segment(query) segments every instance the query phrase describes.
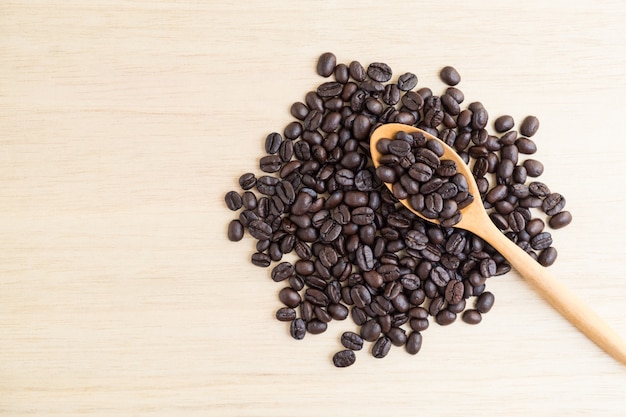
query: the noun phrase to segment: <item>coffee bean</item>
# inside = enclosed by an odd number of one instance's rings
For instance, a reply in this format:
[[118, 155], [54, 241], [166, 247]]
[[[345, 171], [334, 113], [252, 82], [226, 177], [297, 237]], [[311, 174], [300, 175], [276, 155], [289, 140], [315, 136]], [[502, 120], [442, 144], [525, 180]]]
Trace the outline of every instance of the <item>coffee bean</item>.
[[542, 265], [546, 267], [551, 266], [556, 260], [558, 254], [556, 249], [554, 247], [550, 246], [541, 251], [541, 252], [538, 257], [537, 261]]
[[405, 348], [408, 353], [413, 355], [417, 354], [420, 350], [422, 345], [422, 336], [420, 332], [416, 331], [412, 331], [409, 335], [406, 342]]
[[482, 316], [480, 312], [476, 310], [472, 309], [465, 311], [462, 316], [462, 320], [466, 323], [474, 325], [480, 323], [482, 320]]
[[543, 172], [544, 171], [544, 167], [542, 163], [541, 162], [534, 159], [527, 159], [523, 162], [523, 166], [526, 168], [527, 174], [528, 176], [532, 177], [536, 177], [540, 176]]
[[[566, 201], [562, 195], [558, 193], [551, 193], [544, 199], [541, 207], [544, 212], [550, 216], [554, 216], [558, 213], [565, 207]], [[568, 218], [566, 214], [564, 219]], [[558, 219], [557, 222], [558, 225]]]
[[525, 136], [530, 137], [534, 136], [539, 128], [539, 120], [534, 116], [527, 116], [522, 122], [520, 126], [520, 133]]
[[297, 340], [301, 340], [305, 337], [306, 333], [306, 323], [301, 318], [297, 318], [291, 322], [290, 327], [290, 333], [293, 338]]
[[484, 314], [489, 312], [493, 306], [495, 299], [494, 295], [490, 292], [483, 292], [478, 298], [476, 302], [476, 310], [480, 313]]
[[543, 232], [536, 235], [531, 239], [530, 244], [531, 247], [536, 250], [542, 250], [547, 248], [552, 245], [553, 241], [549, 232]]
[[239, 210], [242, 206], [242, 199], [240, 194], [235, 191], [229, 191], [225, 196], [225, 200], [227, 207], [231, 210], [235, 211]]
[[276, 315], [277, 320], [282, 321], [288, 321], [290, 322], [296, 319], [296, 311], [292, 308], [286, 307], [284, 307], [277, 310]]
[[288, 307], [293, 308], [297, 307], [301, 301], [301, 297], [298, 292], [289, 287], [284, 287], [286, 288], [281, 289], [279, 293], [279, 300]]
[[457, 70], [453, 67], [449, 66], [446, 66], [441, 69], [440, 73], [440, 77], [443, 82], [450, 86], [454, 86], [460, 83], [461, 78]]
[[271, 264], [271, 260], [268, 254], [258, 252], [251, 255], [251, 263], [255, 265], [256, 266], [263, 267], [267, 267]]
[[350, 366], [354, 364], [356, 360], [356, 356], [352, 350], [343, 350], [334, 354], [333, 358], [333, 362], [334, 366], [341, 368]]
[[554, 229], [559, 229], [564, 227], [571, 223], [572, 219], [572, 214], [568, 211], [560, 211], [552, 216], [549, 220], [549, 225]]
[[360, 331], [360, 335], [364, 340], [372, 342], [377, 340], [380, 335], [382, 330], [380, 325], [377, 321], [373, 320], [367, 320], [361, 327]]
[[251, 236], [259, 240], [264, 240], [269, 239], [272, 233], [272, 230], [270, 225], [261, 220], [252, 220], [248, 226], [248, 230]]
[[372, 355], [376, 358], [384, 358], [389, 353], [391, 346], [391, 341], [387, 336], [382, 336], [377, 340], [372, 349]]
[[412, 73], [408, 72], [399, 76], [397, 85], [400, 90], [405, 91], [409, 91], [413, 89], [417, 84], [418, 80], [416, 75]]
[[232, 220], [229, 224], [228, 229], [228, 233], [227, 233], [229, 241], [235, 241], [233, 242], [239, 241], [243, 238], [244, 234], [244, 230], [243, 226], [239, 220]]
[[436, 322], [440, 325], [445, 326], [453, 323], [456, 319], [456, 314], [446, 309], [445, 309], [436, 314]]
[[320, 55], [317, 64], [317, 74], [323, 77], [328, 77], [332, 74], [335, 69], [336, 63], [336, 57], [332, 52], [327, 52]]
[[367, 74], [372, 80], [380, 82], [386, 82], [390, 80], [392, 75], [392, 70], [387, 64], [379, 62], [374, 62], [368, 66]]
[[362, 337], [356, 333], [348, 331], [341, 334], [341, 344], [348, 349], [355, 351], [358, 351], [362, 349], [364, 341]]
[[445, 293], [445, 299], [448, 303], [453, 304], [459, 303], [463, 299], [464, 287], [462, 281], [456, 281], [450, 280], [446, 286]]
[[494, 128], [498, 133], [502, 133], [506, 132], [510, 130], [514, 127], [514, 120], [512, 116], [508, 115], [503, 115], [495, 119], [494, 124]]

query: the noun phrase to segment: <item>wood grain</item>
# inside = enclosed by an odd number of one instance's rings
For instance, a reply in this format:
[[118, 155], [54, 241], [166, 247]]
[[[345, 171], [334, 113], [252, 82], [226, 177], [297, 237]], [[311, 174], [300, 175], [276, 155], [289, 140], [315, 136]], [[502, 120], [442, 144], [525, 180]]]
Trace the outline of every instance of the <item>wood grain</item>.
[[623, 276], [626, 190], [623, 173], [626, 149], [620, 136], [626, 90], [626, 6], [621, 1], [433, 2], [260, 2], [113, 1], [3, 2], [0, 9], [0, 416], [252, 416], [389, 415], [393, 414], [547, 416], [577, 415], [620, 416], [625, 409], [626, 370], [558, 315], [515, 273], [488, 281], [497, 303], [479, 326], [433, 326], [424, 333], [424, 348], [415, 358], [396, 348], [382, 361], [360, 351], [354, 367], [337, 371], [330, 362], [342, 330], [354, 328], [350, 322], [333, 323], [328, 332], [296, 343], [273, 317], [279, 286], [247, 261], [254, 248], [250, 238], [234, 245], [225, 238], [226, 225], [233, 216], [222, 200], [243, 172], [256, 171], [264, 136], [290, 122], [288, 107], [321, 81], [313, 72], [317, 55], [334, 50], [340, 61], [387, 62], [397, 72], [414, 71], [423, 85], [444, 89], [436, 74], [443, 65], [454, 65], [464, 77], [461, 86], [468, 101], [481, 100], [492, 118], [508, 112], [519, 121], [529, 113], [540, 118], [537, 158], [547, 165], [542, 180], [566, 196], [574, 224], [553, 234], [560, 259], [550, 270], [596, 310], [620, 335], [626, 336], [626, 286]]

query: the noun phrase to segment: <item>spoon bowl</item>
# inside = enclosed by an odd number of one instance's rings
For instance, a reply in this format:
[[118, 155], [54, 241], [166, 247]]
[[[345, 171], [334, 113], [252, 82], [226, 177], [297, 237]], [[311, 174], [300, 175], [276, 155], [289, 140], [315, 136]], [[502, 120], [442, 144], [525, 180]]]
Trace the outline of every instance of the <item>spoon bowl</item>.
[[[554, 277], [546, 268], [542, 266], [527, 253], [504, 235], [493, 223], [484, 207], [476, 182], [469, 167], [456, 152], [442, 141], [425, 131], [408, 125], [393, 123], [381, 125], [372, 132], [370, 138], [370, 151], [375, 168], [379, 166], [381, 155], [376, 146], [381, 139], [393, 139], [398, 132], [414, 133], [419, 132], [428, 139], [437, 141], [443, 146], [444, 152], [442, 158], [456, 162], [458, 172], [466, 178], [470, 192], [474, 197], [474, 201], [461, 210], [462, 218], [454, 227], [469, 231], [484, 239], [505, 258], [518, 273], [535, 287], [538, 292], [559, 312], [591, 340], [621, 363], [626, 365], [626, 343], [587, 305]], [[407, 200], [400, 200], [401, 203], [418, 216], [432, 223], [439, 223], [434, 219], [427, 218], [411, 207]], [[391, 183], [385, 183], [389, 190], [393, 192]]]

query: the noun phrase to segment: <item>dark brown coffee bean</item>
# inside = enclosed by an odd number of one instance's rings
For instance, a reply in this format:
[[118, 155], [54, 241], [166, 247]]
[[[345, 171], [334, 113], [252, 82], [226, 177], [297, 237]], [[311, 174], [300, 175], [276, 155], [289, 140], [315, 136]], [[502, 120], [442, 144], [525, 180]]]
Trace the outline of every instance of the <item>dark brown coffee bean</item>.
[[308, 333], [315, 334], [320, 334], [326, 331], [328, 326], [327, 323], [324, 322], [318, 319], [312, 319], [306, 323], [306, 330]]
[[341, 83], [334, 81], [330, 81], [321, 84], [317, 89], [317, 93], [320, 97], [325, 98], [335, 97], [340, 95], [343, 90], [343, 86]]
[[235, 191], [229, 191], [225, 196], [225, 202], [227, 206], [230, 210], [235, 211], [239, 210], [242, 206], [243, 204], [241, 195]]
[[469, 309], [464, 312], [462, 316], [462, 320], [466, 323], [474, 325], [480, 323], [482, 320], [482, 316], [480, 312], [476, 310], [472, 309]]
[[549, 220], [549, 225], [554, 229], [559, 229], [564, 227], [571, 223], [572, 219], [572, 214], [568, 211], [560, 211], [552, 216]]
[[345, 320], [348, 316], [349, 313], [347, 307], [342, 304], [338, 303], [333, 303], [328, 306], [327, 310], [333, 319], [338, 320]]
[[377, 340], [381, 333], [382, 329], [380, 325], [377, 321], [373, 320], [367, 320], [361, 327], [360, 331], [360, 335], [364, 340], [372, 342]]
[[527, 174], [530, 177], [536, 177], [540, 176], [543, 172], [544, 168], [543, 164], [539, 161], [534, 159], [527, 159], [523, 162], [523, 166], [526, 168]]
[[464, 287], [463, 283], [460, 281], [452, 280], [448, 282], [445, 291], [445, 299], [448, 303], [453, 304], [457, 304], [463, 299]]
[[542, 250], [547, 248], [551, 246], [553, 242], [552, 238], [550, 233], [546, 232], [543, 232], [536, 235], [531, 239], [530, 244], [531, 247], [536, 250]]
[[228, 228], [228, 232], [227, 235], [229, 240], [234, 242], [239, 241], [243, 238], [244, 234], [244, 230], [243, 226], [239, 220], [232, 220], [229, 224]]
[[443, 82], [450, 86], [455, 86], [460, 82], [461, 78], [458, 72], [454, 67], [450, 66], [446, 66], [441, 69], [440, 73], [440, 77]]
[[530, 139], [523, 137], [521, 137], [515, 141], [515, 145], [521, 154], [532, 154], [536, 153], [537, 149], [537, 147], [535, 143]]
[[305, 337], [306, 333], [306, 323], [301, 318], [297, 318], [291, 322], [290, 327], [290, 333], [293, 338], [297, 340], [301, 340]]
[[536, 181], [529, 183], [529, 189], [530, 193], [538, 197], [547, 197], [551, 192], [547, 185], [541, 182]]
[[387, 64], [378, 62], [374, 62], [368, 66], [367, 75], [373, 80], [379, 82], [386, 82], [390, 80], [392, 75], [392, 70]]
[[534, 116], [527, 116], [522, 122], [520, 126], [520, 132], [523, 136], [532, 137], [536, 133], [539, 127], [539, 120]]
[[509, 214], [508, 219], [508, 224], [512, 231], [518, 233], [525, 229], [526, 225], [526, 221], [522, 214], [518, 211], [514, 211]]
[[405, 348], [408, 353], [413, 355], [417, 354], [420, 350], [422, 345], [422, 334], [418, 331], [412, 331], [409, 335], [406, 342]]
[[542, 265], [546, 267], [551, 266], [556, 260], [558, 254], [556, 249], [554, 247], [550, 246], [541, 251], [541, 252], [538, 257], [537, 261]]
[[358, 351], [362, 349], [364, 341], [362, 337], [356, 333], [348, 331], [341, 334], [341, 341], [342, 345], [348, 349], [355, 351]]
[[494, 295], [490, 292], [483, 292], [478, 298], [476, 302], [476, 310], [479, 312], [484, 314], [489, 312], [493, 306], [495, 299]]
[[282, 321], [288, 321], [290, 322], [296, 319], [296, 311], [292, 308], [287, 307], [283, 307], [278, 310], [277, 309], [276, 316], [277, 320]]
[[382, 336], [377, 340], [372, 349], [372, 355], [376, 358], [383, 358], [387, 355], [390, 350], [391, 346], [391, 341], [387, 336]]
[[288, 307], [293, 308], [297, 307], [301, 301], [301, 297], [298, 292], [289, 287], [284, 287], [286, 288], [281, 289], [279, 293], [279, 300]]
[[332, 360], [335, 367], [342, 368], [350, 366], [354, 364], [356, 360], [356, 355], [352, 350], [343, 350], [335, 353]]
[[418, 80], [416, 75], [412, 73], [408, 72], [399, 76], [397, 85], [400, 90], [405, 91], [409, 91], [413, 89], [417, 84]]
[[456, 314], [446, 309], [442, 310], [438, 313], [437, 314], [435, 318], [436, 321], [439, 325], [444, 326], [452, 324], [456, 319]]
[[502, 133], [506, 132], [510, 130], [514, 127], [514, 120], [512, 116], [508, 115], [503, 115], [495, 119], [494, 124], [494, 128], [498, 133]]
[[330, 52], [326, 52], [321, 55], [318, 59], [317, 66], [317, 74], [323, 77], [328, 77], [332, 74], [335, 69], [336, 63], [336, 56]]
[[261, 220], [253, 220], [248, 226], [248, 230], [251, 236], [259, 240], [264, 240], [269, 239], [272, 233], [271, 226]]
[[557, 193], [552, 193], [546, 197], [543, 201], [542, 205], [542, 209], [546, 214], [550, 216], [554, 216], [558, 213], [564, 208], [566, 204], [566, 200], [561, 194]]

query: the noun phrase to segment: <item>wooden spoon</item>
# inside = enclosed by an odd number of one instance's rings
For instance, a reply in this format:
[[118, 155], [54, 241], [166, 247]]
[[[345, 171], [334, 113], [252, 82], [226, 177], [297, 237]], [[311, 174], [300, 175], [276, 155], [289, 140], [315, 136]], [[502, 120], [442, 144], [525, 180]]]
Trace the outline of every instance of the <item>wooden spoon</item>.
[[[376, 145], [382, 138], [393, 139], [397, 132], [403, 131], [408, 133], [419, 132], [431, 140], [435, 140], [443, 144], [444, 152], [442, 158], [456, 161], [458, 171], [466, 177], [470, 192], [475, 198], [473, 203], [461, 210], [462, 219], [455, 227], [467, 230], [481, 237], [506, 258], [509, 263], [557, 310], [591, 340], [621, 363], [626, 365], [626, 344], [592, 309], [550, 274], [548, 270], [532, 258], [523, 250], [505, 236], [492, 222], [483, 206], [476, 182], [468, 166], [455, 151], [437, 138], [417, 128], [403, 124], [392, 123], [382, 125], [373, 131], [370, 138], [370, 151], [374, 165], [378, 168], [381, 155]], [[407, 200], [400, 200], [407, 208], [426, 220], [438, 224], [437, 220], [427, 219], [418, 212], [412, 209]], [[391, 190], [391, 184], [386, 183], [387, 187]]]

